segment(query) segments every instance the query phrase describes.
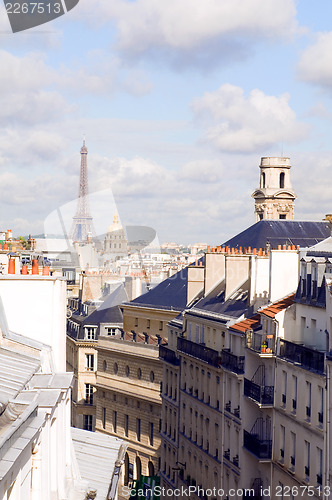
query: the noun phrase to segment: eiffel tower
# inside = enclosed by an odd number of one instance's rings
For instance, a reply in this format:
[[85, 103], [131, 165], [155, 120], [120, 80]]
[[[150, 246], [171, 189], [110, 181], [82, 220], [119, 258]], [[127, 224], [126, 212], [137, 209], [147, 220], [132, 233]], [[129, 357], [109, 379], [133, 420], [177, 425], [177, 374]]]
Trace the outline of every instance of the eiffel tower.
[[80, 179], [78, 199], [76, 214], [73, 218], [73, 222], [70, 235], [73, 242], [84, 243], [88, 241], [88, 237], [95, 236], [96, 234], [93, 223], [93, 219], [90, 213], [88, 194], [88, 184], [87, 161], [87, 157], [88, 151], [85, 145], [85, 140], [83, 140], [83, 145], [80, 151], [81, 156]]

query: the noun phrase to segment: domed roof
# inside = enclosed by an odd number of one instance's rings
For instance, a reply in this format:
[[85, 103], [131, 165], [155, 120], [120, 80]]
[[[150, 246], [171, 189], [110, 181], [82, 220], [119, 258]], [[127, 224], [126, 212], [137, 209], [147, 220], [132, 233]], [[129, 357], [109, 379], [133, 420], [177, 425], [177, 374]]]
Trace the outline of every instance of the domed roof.
[[119, 222], [119, 218], [117, 214], [114, 215], [113, 223], [108, 227], [107, 232], [108, 233], [116, 231], [123, 230], [123, 228], [121, 224]]

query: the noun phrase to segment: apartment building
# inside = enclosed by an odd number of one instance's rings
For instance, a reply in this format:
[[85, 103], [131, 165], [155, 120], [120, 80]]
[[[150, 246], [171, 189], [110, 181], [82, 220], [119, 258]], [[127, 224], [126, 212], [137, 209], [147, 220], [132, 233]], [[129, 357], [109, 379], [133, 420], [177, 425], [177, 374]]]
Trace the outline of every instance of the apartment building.
[[[89, 498], [115, 498], [117, 493], [118, 469], [124, 458], [125, 446], [120, 440], [104, 436], [97, 436], [80, 429], [70, 430], [71, 410], [70, 397], [73, 374], [65, 372], [66, 314], [66, 281], [49, 276], [30, 275], [1, 275], [0, 280], [1, 309], [0, 314], [0, 386], [1, 400], [0, 433], [0, 499], [43, 500], [47, 498], [55, 498], [83, 500]], [[103, 478], [99, 473], [101, 467], [106, 472]]]
[[[296, 289], [298, 278], [298, 249], [289, 248], [267, 251], [241, 248], [236, 254], [234, 249], [214, 249], [206, 254], [204, 264], [188, 267], [188, 292], [194, 280], [197, 292], [181, 315], [169, 323], [169, 344], [160, 348], [160, 356], [164, 364], [162, 397], [163, 401], [161, 434], [162, 445], [161, 477], [167, 486], [175, 487], [180, 484], [195, 485], [205, 489], [213, 487], [228, 489], [241, 487], [246, 457], [243, 456], [242, 439], [245, 424], [243, 400], [245, 364], [246, 336], [239, 319], [259, 310], [269, 302], [269, 297], [282, 297]], [[260, 323], [257, 313], [251, 320], [245, 320], [249, 329], [255, 322]], [[291, 273], [289, 262], [295, 264]], [[266, 350], [270, 352], [270, 338]], [[198, 291], [199, 276], [201, 287]]]
[[160, 463], [160, 423], [161, 405], [160, 394], [161, 364], [159, 360], [159, 345], [148, 339], [137, 337], [134, 342], [132, 336], [125, 334], [112, 337], [99, 337], [97, 349], [98, 353], [98, 366], [96, 379], [97, 397], [96, 422], [96, 432], [106, 434], [124, 439], [128, 445], [125, 457], [122, 484], [127, 485], [142, 475], [153, 476], [159, 471]]
[[127, 297], [121, 282], [116, 282], [107, 296], [102, 296], [100, 300], [89, 300], [83, 303], [78, 298], [70, 298], [68, 302], [66, 350], [67, 370], [74, 373], [72, 396], [72, 426], [91, 431], [95, 430], [96, 412], [96, 376], [98, 360], [97, 342], [100, 336], [111, 337], [122, 332], [122, 313], [119, 306]]
[[[186, 308], [183, 313], [169, 323], [169, 344], [160, 348], [160, 356], [163, 362], [162, 448], [161, 473], [163, 484], [173, 488], [180, 485], [195, 485], [204, 489], [219, 487], [225, 491], [247, 489], [255, 492], [255, 498], [270, 498], [261, 491], [272, 492], [285, 487], [311, 486], [318, 497], [322, 488], [330, 486], [329, 430], [327, 424], [329, 408], [330, 330], [332, 322], [331, 293], [332, 246], [330, 238], [309, 248], [300, 250], [292, 248], [270, 250], [269, 256], [254, 252], [237, 254], [226, 248], [206, 255], [204, 277], [203, 297]], [[204, 296], [204, 289], [210, 274], [208, 269], [216, 255], [224, 276], [211, 292]], [[227, 287], [227, 275], [231, 278], [232, 286]], [[267, 301], [262, 306], [262, 297]]]

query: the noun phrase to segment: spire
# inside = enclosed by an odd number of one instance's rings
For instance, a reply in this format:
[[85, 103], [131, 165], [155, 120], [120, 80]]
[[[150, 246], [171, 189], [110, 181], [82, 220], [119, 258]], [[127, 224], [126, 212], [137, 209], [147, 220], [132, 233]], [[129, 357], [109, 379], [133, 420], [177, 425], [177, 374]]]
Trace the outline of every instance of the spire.
[[88, 150], [85, 144], [85, 137], [83, 140], [83, 145], [80, 151], [81, 157], [80, 178], [78, 198], [77, 208], [75, 216], [73, 218], [73, 222], [71, 232], [71, 237], [73, 241], [83, 243], [87, 241], [89, 233], [94, 237], [96, 233], [93, 224], [93, 219], [90, 212], [88, 193], [88, 182], [87, 159]]

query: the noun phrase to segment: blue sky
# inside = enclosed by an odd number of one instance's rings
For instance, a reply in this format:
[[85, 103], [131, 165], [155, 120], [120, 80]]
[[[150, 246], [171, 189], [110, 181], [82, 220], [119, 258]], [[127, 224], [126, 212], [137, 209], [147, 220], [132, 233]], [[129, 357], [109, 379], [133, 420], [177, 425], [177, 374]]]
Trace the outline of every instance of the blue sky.
[[4, 8], [0, 12], [0, 199], [0, 222], [3, 229], [12, 228], [15, 234], [41, 233], [48, 214], [75, 199], [77, 192], [82, 138], [85, 133], [88, 148], [89, 182], [93, 200], [91, 207], [100, 232], [113, 220], [114, 198], [123, 225], [151, 226], [156, 230], [160, 241], [221, 243], [254, 222], [252, 193], [258, 184], [260, 157], [285, 155], [291, 158], [293, 187], [298, 196], [295, 213], [297, 219], [319, 220], [332, 211], [330, 191], [332, 159], [331, 135], [332, 47], [332, 7], [330, 1], [254, 0], [170, 0], [166, 3], [159, 0], [82, 0], [72, 11], [52, 22], [25, 32], [12, 34]]

